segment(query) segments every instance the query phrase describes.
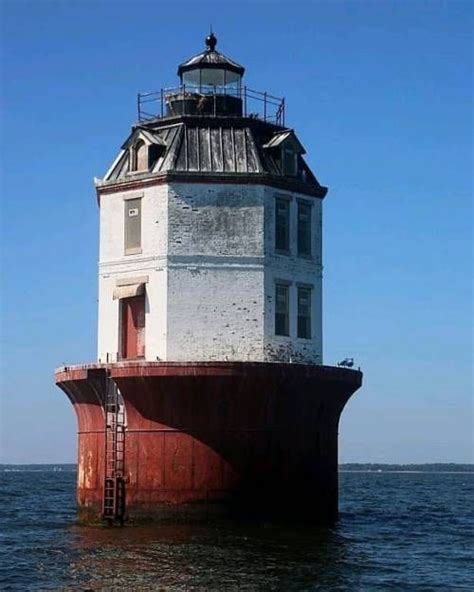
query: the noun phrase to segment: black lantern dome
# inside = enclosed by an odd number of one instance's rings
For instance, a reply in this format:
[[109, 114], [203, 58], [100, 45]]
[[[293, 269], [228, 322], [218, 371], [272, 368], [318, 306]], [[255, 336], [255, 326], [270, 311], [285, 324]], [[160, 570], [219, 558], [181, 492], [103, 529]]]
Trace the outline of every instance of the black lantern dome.
[[245, 68], [219, 52], [215, 48], [217, 43], [217, 39], [212, 30], [205, 40], [206, 50], [183, 63], [178, 68], [178, 75], [181, 80], [181, 84], [198, 89], [201, 92], [215, 92], [215, 88], [220, 88], [224, 91], [240, 89], [241, 79], [245, 71]]

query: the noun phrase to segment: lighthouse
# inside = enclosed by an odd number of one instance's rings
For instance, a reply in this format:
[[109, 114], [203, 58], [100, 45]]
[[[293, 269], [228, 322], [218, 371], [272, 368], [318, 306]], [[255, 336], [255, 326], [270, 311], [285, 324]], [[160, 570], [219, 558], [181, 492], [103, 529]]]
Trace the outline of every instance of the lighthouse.
[[213, 32], [205, 38], [205, 50], [178, 66], [178, 86], [138, 96], [137, 120], [104, 177], [95, 181], [100, 215], [98, 348], [97, 361], [57, 369], [56, 382], [73, 403], [78, 418], [78, 514], [83, 522], [194, 519], [232, 511], [329, 521], [337, 515], [337, 436], [340, 413], [348, 399], [361, 385], [361, 372], [323, 365], [322, 326], [322, 204], [327, 191], [305, 161], [305, 148], [285, 119], [285, 100], [245, 86], [243, 67], [217, 50]]

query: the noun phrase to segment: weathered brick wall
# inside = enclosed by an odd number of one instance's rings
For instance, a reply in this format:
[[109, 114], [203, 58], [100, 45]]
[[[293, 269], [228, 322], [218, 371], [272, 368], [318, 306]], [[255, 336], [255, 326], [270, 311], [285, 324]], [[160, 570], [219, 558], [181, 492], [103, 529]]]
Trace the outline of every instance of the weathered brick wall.
[[168, 216], [169, 227], [168, 292], [168, 360], [263, 360], [263, 307], [264, 193], [263, 187], [238, 185], [171, 184], [169, 193]]
[[213, 267], [204, 264], [194, 269], [170, 266], [168, 280], [168, 360], [190, 360], [251, 360], [258, 361], [263, 360], [263, 271], [261, 267], [235, 266], [231, 269], [221, 265]]

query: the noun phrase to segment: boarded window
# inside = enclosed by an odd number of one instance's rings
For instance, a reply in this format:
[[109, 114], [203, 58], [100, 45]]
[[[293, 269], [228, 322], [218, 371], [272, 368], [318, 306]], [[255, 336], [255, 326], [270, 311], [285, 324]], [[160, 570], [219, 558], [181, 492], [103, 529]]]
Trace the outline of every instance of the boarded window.
[[278, 335], [289, 336], [289, 286], [284, 284], [276, 284], [275, 297], [275, 334]]
[[276, 250], [285, 251], [289, 251], [289, 220], [290, 204], [288, 200], [284, 199], [278, 199], [277, 197], [275, 204], [275, 246]]
[[149, 169], [148, 152], [148, 148], [145, 143], [143, 141], [136, 143], [135, 150], [135, 171], [145, 171]]
[[311, 339], [311, 289], [304, 287], [298, 287], [297, 296], [297, 334], [298, 338]]
[[300, 202], [298, 203], [297, 224], [297, 239], [298, 255], [309, 256], [311, 255], [311, 213], [312, 209], [310, 204]]
[[282, 157], [283, 156], [282, 160], [283, 164], [283, 174], [288, 175], [295, 176], [297, 173], [297, 156], [292, 147], [286, 146], [288, 147], [283, 148], [282, 153], [283, 151]]
[[133, 250], [140, 250], [141, 246], [141, 198], [126, 200], [124, 203], [125, 209], [124, 213], [125, 217], [124, 225], [125, 235], [125, 239], [124, 244], [126, 252]]

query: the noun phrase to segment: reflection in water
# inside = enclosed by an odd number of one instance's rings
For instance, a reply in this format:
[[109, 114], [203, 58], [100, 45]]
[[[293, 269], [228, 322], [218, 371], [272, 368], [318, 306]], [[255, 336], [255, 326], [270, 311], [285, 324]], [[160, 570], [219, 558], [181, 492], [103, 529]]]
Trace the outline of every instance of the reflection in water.
[[430, 592], [434, 590], [474, 590], [472, 567], [472, 541], [474, 537], [474, 473], [464, 474], [341, 474], [341, 513], [339, 522], [332, 528], [227, 522], [210, 524], [114, 528], [73, 526], [76, 514], [74, 495], [75, 472], [3, 472], [0, 481], [0, 518], [2, 542], [0, 549], [0, 580], [3, 590], [33, 591], [38, 590], [192, 590], [286, 590], [349, 590]]
[[70, 565], [70, 577], [81, 588], [100, 589], [106, 586], [150, 589], [151, 584], [158, 589], [207, 589], [211, 590], [300, 589], [305, 586], [336, 589], [343, 583], [344, 577], [341, 568], [345, 553], [345, 542], [335, 529], [308, 527], [285, 527], [272, 524], [246, 524], [231, 522], [223, 522], [215, 525], [171, 525], [147, 527], [103, 528], [75, 527], [72, 531], [77, 559]]

